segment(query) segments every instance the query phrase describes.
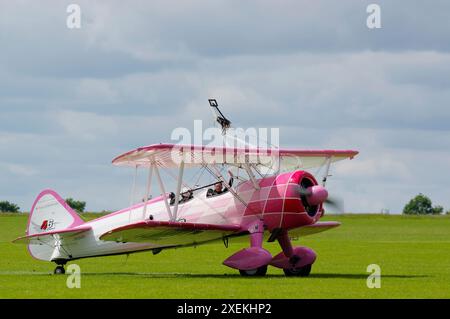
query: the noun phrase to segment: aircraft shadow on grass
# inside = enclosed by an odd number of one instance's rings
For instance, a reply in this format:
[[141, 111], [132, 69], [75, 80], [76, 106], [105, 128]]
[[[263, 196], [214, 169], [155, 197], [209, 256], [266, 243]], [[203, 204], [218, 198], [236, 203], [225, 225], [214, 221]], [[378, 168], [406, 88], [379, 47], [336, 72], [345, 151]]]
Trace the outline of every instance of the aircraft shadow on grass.
[[[121, 276], [138, 277], [151, 279], [164, 278], [168, 279], [171, 278], [199, 278], [234, 279], [256, 279], [253, 277], [243, 277], [238, 274], [203, 274], [181, 273], [155, 273], [133, 272], [82, 272], [81, 276]], [[368, 279], [368, 274], [349, 274], [327, 273], [317, 273], [315, 274], [310, 274], [308, 278], [331, 279]], [[0, 275], [23, 275], [44, 276], [48, 276], [53, 274], [46, 272], [15, 271], [11, 272], [0, 272]], [[430, 275], [409, 275], [387, 274], [382, 276], [382, 278], [406, 279], [419, 278], [430, 278]], [[268, 274], [264, 277], [256, 277], [257, 279], [270, 278], [286, 278], [285, 274]], [[302, 278], [303, 279], [307, 280], [307, 278]]]
[[[149, 273], [127, 272], [113, 272], [109, 273], [82, 273], [82, 275], [87, 276], [104, 276], [109, 275], [128, 276], [148, 278], [211, 278], [234, 279], [243, 279], [247, 278], [251, 279], [253, 277], [243, 277], [238, 274], [200, 274], [178, 273]], [[333, 279], [367, 279], [370, 274], [348, 274], [326, 273], [321, 274], [310, 274], [307, 278], [312, 278]], [[400, 279], [417, 278], [427, 278], [431, 276], [427, 275], [403, 275], [390, 274], [386, 275], [382, 275], [382, 278], [396, 278]], [[265, 278], [286, 278], [285, 274], [267, 274]], [[264, 277], [259, 277], [259, 279], [263, 279]]]

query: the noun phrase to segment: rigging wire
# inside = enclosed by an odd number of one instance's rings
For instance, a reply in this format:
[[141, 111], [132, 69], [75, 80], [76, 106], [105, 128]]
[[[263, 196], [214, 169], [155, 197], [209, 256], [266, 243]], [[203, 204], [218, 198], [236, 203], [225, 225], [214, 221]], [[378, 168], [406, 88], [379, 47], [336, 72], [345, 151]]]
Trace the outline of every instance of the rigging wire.
[[[229, 190], [232, 195], [237, 199], [247, 208], [253, 211], [254, 212], [248, 205], [236, 192], [232, 191]], [[210, 169], [210, 168], [206, 166], [206, 168], [210, 174], [211, 174], [216, 177], [218, 181], [222, 182], [217, 174]], [[220, 171], [219, 172], [220, 174]]]
[[[226, 218], [224, 214], [220, 212], [215, 208], [210, 205], [208, 201], [200, 196], [195, 196], [193, 197], [199, 200], [203, 203], [208, 206], [210, 210], [211, 210], [221, 217], [225, 220], [226, 220]], [[162, 171], [166, 172], [169, 175], [176, 180], [176, 176], [169, 170], [171, 169], [166, 169], [162, 167], [160, 167]], [[187, 188], [192, 189], [191, 187], [182, 181], [182, 185]], [[207, 165], [202, 165], [205, 170], [209, 169], [208, 168]]]

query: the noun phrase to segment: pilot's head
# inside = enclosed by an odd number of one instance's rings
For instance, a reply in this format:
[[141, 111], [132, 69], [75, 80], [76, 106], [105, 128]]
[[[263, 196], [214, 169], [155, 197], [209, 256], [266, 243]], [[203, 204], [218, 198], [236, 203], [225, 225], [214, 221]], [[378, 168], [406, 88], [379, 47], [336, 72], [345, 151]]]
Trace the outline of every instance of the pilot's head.
[[187, 198], [191, 198], [192, 196], [192, 191], [188, 191], [183, 193], [183, 197]]
[[182, 191], [181, 195], [182, 195], [183, 198], [190, 198], [193, 194], [192, 190], [191, 190], [187, 188], [183, 188]]
[[216, 192], [221, 192], [222, 190], [222, 182], [219, 182], [215, 184], [214, 187], [214, 188]]

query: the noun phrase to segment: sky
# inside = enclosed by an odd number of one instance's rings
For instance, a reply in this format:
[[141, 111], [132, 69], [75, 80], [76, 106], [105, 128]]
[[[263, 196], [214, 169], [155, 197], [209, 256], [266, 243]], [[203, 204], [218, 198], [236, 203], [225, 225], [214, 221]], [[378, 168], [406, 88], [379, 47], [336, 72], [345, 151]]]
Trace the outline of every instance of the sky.
[[[344, 200], [346, 211], [356, 213], [379, 213], [383, 208], [398, 214], [410, 199], [419, 193], [429, 196], [434, 203], [450, 211], [450, 198], [447, 184], [450, 167], [450, 1], [342, 1], [214, 1], [0, 1], [0, 199], [17, 203], [24, 212], [30, 209], [34, 199], [42, 189], [52, 188], [63, 196], [87, 201], [87, 210], [95, 211], [120, 209], [130, 204], [133, 170], [111, 166], [111, 161], [115, 156], [140, 146], [171, 141], [171, 132], [178, 127], [193, 128], [193, 121], [198, 118], [209, 125], [213, 123], [207, 100], [212, 97], [218, 100], [222, 110], [237, 127], [279, 128], [281, 147], [313, 149], [353, 149], [361, 152], [355, 159], [338, 163], [332, 167], [327, 186], [329, 193]], [[377, 3], [381, 10], [381, 29], [367, 28], [367, 5]], [[80, 28], [67, 28], [68, 7], [73, 2], [81, 8]]]

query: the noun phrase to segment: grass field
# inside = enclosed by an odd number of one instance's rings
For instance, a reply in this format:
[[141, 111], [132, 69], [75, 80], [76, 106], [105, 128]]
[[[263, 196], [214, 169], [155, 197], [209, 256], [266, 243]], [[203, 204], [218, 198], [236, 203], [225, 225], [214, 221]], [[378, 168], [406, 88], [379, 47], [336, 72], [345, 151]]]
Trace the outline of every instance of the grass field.
[[[0, 215], [0, 298], [450, 298], [450, 216], [417, 217], [366, 215], [351, 215], [329, 216], [324, 220], [337, 220], [343, 223], [341, 227], [319, 234], [304, 238], [294, 245], [303, 245], [313, 248], [319, 256], [308, 278], [286, 278], [281, 270], [270, 267], [265, 278], [243, 278], [236, 271], [221, 264], [224, 259], [245, 245], [244, 243], [233, 243], [226, 249], [221, 242], [192, 248], [166, 250], [155, 256], [148, 252], [122, 256], [106, 257], [74, 261], [82, 268], [81, 289], [69, 289], [66, 285], [67, 276], [52, 275], [55, 264], [37, 261], [30, 257], [24, 245], [11, 244], [11, 240], [23, 234], [26, 225], [27, 215]], [[369, 289], [366, 284], [367, 276], [366, 267], [370, 264], [378, 264], [381, 268], [381, 288]], [[281, 251], [277, 243], [264, 244], [274, 254]]]

